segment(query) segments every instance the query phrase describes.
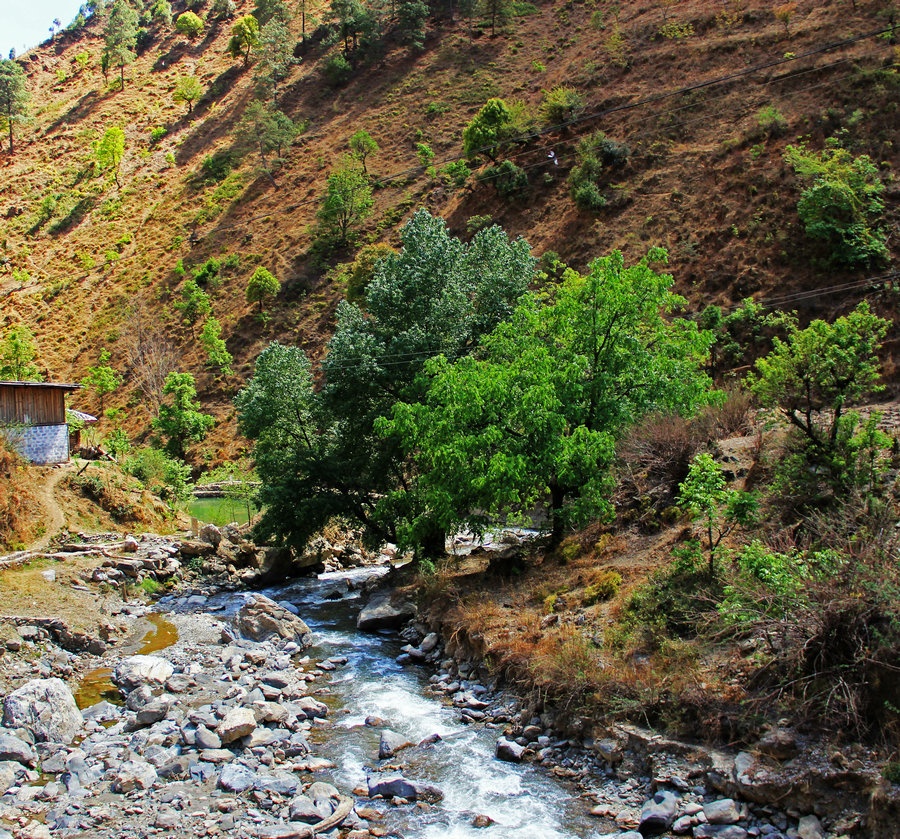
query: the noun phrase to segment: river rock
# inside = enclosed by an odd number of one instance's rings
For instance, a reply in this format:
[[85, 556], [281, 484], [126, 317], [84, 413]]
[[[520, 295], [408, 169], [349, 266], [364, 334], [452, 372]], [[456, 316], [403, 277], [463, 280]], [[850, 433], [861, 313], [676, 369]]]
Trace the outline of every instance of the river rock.
[[413, 746], [414, 744], [402, 735], [388, 729], [386, 729], [381, 732], [378, 757], [382, 760], [390, 758], [403, 749]]
[[135, 789], [147, 790], [156, 782], [158, 776], [155, 767], [148, 762], [141, 760], [129, 760], [120, 765], [115, 775], [112, 786], [113, 792], [127, 793]]
[[799, 749], [796, 736], [789, 730], [776, 728], [764, 733], [753, 749], [760, 754], [780, 760], [789, 760], [797, 756]]
[[289, 807], [289, 816], [290, 820], [310, 824], [315, 824], [331, 814], [331, 808], [327, 806], [317, 806], [315, 802], [308, 796], [304, 794], [296, 796], [291, 800]]
[[222, 533], [215, 524], [207, 523], [199, 530], [199, 536], [200, 540], [213, 546], [214, 549], [217, 549], [222, 541], [223, 537]]
[[163, 685], [174, 672], [174, 667], [169, 661], [158, 656], [146, 655], [137, 655], [123, 659], [116, 667], [112, 676], [112, 681], [121, 689], [127, 693], [143, 685], [154, 684]]
[[398, 797], [411, 801], [422, 799], [427, 800], [440, 800], [444, 795], [435, 787], [408, 780], [398, 773], [368, 778], [368, 793], [370, 797], [380, 795], [387, 799]]
[[195, 732], [195, 744], [200, 749], [219, 749], [222, 744], [221, 738], [215, 732], [211, 731], [204, 725], [199, 725]]
[[33, 748], [26, 742], [20, 738], [8, 733], [0, 733], [0, 761], [15, 761], [22, 764], [30, 766], [34, 766], [37, 760], [37, 755]]
[[369, 601], [362, 609], [357, 619], [357, 629], [369, 631], [388, 628], [397, 628], [416, 616], [416, 609], [415, 604], [408, 600], [396, 598], [393, 591], [387, 590], [381, 590], [374, 593]]
[[261, 643], [274, 637], [296, 642], [302, 650], [310, 646], [313, 640], [311, 631], [305, 622], [264, 595], [254, 594], [243, 605], [233, 619], [232, 625], [241, 637]]
[[740, 820], [741, 816], [740, 809], [733, 799], [722, 799], [704, 804], [703, 809], [704, 814], [708, 823], [713, 824], [735, 824]]
[[745, 829], [736, 825], [716, 825], [702, 824], [695, 827], [693, 833], [694, 839], [747, 839], [749, 833]]
[[84, 720], [71, 692], [62, 679], [55, 678], [31, 680], [8, 695], [4, 701], [3, 725], [9, 729], [24, 728], [30, 732], [38, 742], [53, 742], [69, 744], [82, 729]]
[[136, 713], [136, 723], [140, 726], [150, 726], [164, 719], [169, 711], [170, 706], [168, 701], [162, 700], [156, 700], [146, 704]]
[[219, 777], [218, 786], [223, 789], [231, 792], [240, 793], [252, 788], [256, 782], [256, 772], [243, 765], [235, 763], [228, 763], [223, 769]]
[[656, 792], [652, 798], [645, 802], [641, 809], [639, 831], [643, 836], [659, 834], [669, 829], [676, 817], [678, 806], [678, 798], [674, 793], [660, 790]]
[[230, 743], [253, 732], [257, 726], [256, 718], [251, 708], [241, 707], [230, 709], [215, 730], [223, 745]]
[[508, 762], [517, 763], [522, 761], [527, 747], [502, 737], [497, 740], [495, 754], [497, 759]]
[[800, 818], [797, 830], [798, 839], [825, 839], [825, 832], [818, 818], [814, 815], [808, 815]]

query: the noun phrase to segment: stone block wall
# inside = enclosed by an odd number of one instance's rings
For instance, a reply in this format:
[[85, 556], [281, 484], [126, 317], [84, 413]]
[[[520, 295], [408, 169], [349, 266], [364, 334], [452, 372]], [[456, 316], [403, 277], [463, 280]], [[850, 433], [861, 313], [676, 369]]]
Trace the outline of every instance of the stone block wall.
[[20, 426], [8, 428], [0, 428], [0, 432], [6, 437], [14, 448], [24, 457], [33, 463], [40, 464], [62, 463], [69, 460], [69, 436], [68, 425], [58, 425]]

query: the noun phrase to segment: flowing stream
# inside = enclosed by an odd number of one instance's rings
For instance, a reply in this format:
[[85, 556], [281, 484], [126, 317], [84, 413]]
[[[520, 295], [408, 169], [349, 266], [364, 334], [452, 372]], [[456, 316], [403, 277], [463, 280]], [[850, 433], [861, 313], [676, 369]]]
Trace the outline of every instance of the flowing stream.
[[[336, 763], [331, 775], [335, 784], [347, 791], [365, 784], [366, 776], [376, 768], [381, 727], [388, 727], [415, 743], [435, 733], [443, 739], [431, 747], [401, 752], [394, 761], [403, 764], [406, 777], [438, 786], [444, 794], [444, 801], [425, 809], [413, 806], [385, 808], [385, 826], [404, 836], [420, 839], [458, 839], [493, 836], [508, 839], [570, 839], [597, 836], [597, 820], [588, 815], [586, 803], [544, 769], [526, 764], [505, 763], [494, 759], [494, 748], [500, 729], [460, 724], [458, 712], [425, 693], [429, 674], [423, 667], [398, 665], [395, 660], [402, 642], [396, 634], [360, 633], [354, 624], [361, 602], [356, 590], [348, 590], [348, 581], [360, 582], [371, 570], [326, 574], [265, 592], [270, 598], [292, 602], [315, 634], [316, 646], [308, 652], [317, 659], [346, 655], [349, 663], [332, 673], [329, 690], [341, 712], [331, 714], [334, 726], [320, 732], [316, 752]], [[475, 815], [488, 816], [495, 823], [486, 829], [473, 826]], [[384, 719], [384, 726], [365, 726], [368, 716]]]

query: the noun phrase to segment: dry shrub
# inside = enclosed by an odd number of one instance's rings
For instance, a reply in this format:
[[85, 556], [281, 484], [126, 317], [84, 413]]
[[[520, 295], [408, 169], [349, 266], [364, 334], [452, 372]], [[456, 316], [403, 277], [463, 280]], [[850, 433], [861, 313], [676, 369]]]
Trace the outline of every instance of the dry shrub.
[[619, 445], [620, 472], [622, 477], [622, 489], [627, 497], [633, 499], [650, 496], [656, 506], [663, 506], [673, 501], [679, 485], [687, 475], [691, 460], [708, 440], [704, 430], [696, 423], [678, 416], [654, 414], [647, 417], [628, 432]]
[[7, 548], [21, 548], [38, 535], [40, 506], [31, 489], [34, 480], [27, 474], [28, 468], [22, 458], [10, 448], [4, 438], [0, 435], [0, 546]]
[[736, 436], [743, 436], [749, 434], [753, 429], [753, 421], [755, 414], [752, 396], [748, 392], [735, 388], [725, 389], [726, 398], [721, 404], [710, 406], [703, 410], [696, 421], [700, 429], [700, 434], [706, 436], [710, 439], [723, 439]]

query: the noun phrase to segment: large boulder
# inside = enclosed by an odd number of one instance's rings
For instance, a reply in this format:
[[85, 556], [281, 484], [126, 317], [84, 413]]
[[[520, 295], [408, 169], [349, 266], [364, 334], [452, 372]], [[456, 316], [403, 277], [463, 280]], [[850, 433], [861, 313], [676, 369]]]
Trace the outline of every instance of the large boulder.
[[442, 792], [436, 787], [407, 779], [398, 773], [381, 775], [368, 779], [368, 793], [371, 798], [379, 795], [388, 799], [398, 797], [411, 801], [418, 800], [437, 801], [443, 798]]
[[398, 597], [392, 590], [381, 590], [375, 592], [370, 600], [362, 609], [357, 619], [357, 629], [372, 631], [380, 629], [398, 628], [417, 615], [415, 604], [408, 600]]
[[163, 685], [174, 672], [174, 667], [169, 661], [158, 656], [138, 655], [123, 659], [116, 667], [112, 676], [112, 681], [121, 689], [127, 693], [144, 685]]
[[660, 834], [669, 829], [674, 822], [678, 809], [678, 797], [670, 791], [656, 791], [653, 797], [643, 804], [640, 815], [639, 832], [644, 836]]
[[71, 692], [64, 682], [58, 678], [31, 680], [7, 696], [3, 706], [3, 725], [8, 729], [24, 728], [31, 732], [36, 741], [69, 744], [82, 729], [84, 721]]
[[0, 732], [0, 761], [14, 761], [29, 766], [34, 766], [37, 761], [37, 756], [32, 746], [23, 740], [7, 732]]
[[252, 733], [257, 727], [257, 721], [251, 708], [239, 707], [229, 710], [214, 732], [219, 737], [222, 744], [227, 744]]
[[279, 638], [296, 642], [302, 649], [311, 646], [313, 640], [311, 631], [304, 621], [264, 595], [255, 594], [250, 596], [234, 617], [232, 624], [237, 633], [245, 639], [260, 642], [275, 638]]

